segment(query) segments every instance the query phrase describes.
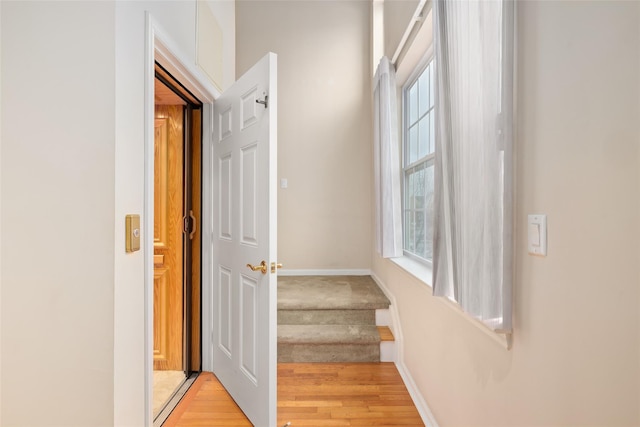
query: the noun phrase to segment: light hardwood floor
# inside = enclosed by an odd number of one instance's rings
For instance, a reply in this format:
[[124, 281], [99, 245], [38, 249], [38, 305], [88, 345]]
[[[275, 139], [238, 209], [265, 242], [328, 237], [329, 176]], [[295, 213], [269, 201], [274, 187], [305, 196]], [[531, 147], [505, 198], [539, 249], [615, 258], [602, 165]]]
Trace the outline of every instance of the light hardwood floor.
[[[310, 426], [424, 426], [394, 363], [358, 363], [352, 364], [330, 363], [307, 363], [295, 364], [278, 364], [278, 427], [291, 421], [291, 427]], [[252, 426], [212, 373], [202, 373], [187, 394], [165, 423], [163, 427], [224, 426]]]

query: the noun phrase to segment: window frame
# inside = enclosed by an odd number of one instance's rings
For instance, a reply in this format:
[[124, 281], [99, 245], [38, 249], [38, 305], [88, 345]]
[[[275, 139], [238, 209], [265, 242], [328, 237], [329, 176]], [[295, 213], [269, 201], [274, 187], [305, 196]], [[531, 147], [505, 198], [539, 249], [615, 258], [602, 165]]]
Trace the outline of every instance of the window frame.
[[[402, 107], [401, 114], [402, 131], [401, 136], [401, 186], [402, 192], [401, 196], [402, 204], [402, 226], [403, 256], [430, 268], [432, 267], [432, 259], [424, 258], [408, 250], [406, 243], [406, 177], [408, 171], [424, 164], [424, 169], [435, 163], [435, 148], [432, 152], [409, 164], [406, 163], [408, 158], [409, 130], [411, 126], [409, 114], [409, 90], [418, 80], [431, 64], [433, 64], [435, 57], [433, 53], [433, 49], [429, 48], [402, 85], [400, 99]], [[415, 126], [419, 126], [421, 118], [435, 111], [435, 100], [432, 106], [427, 108], [427, 111], [420, 115], [414, 123]], [[425, 225], [429, 219], [426, 214], [427, 211], [425, 206]], [[435, 68], [432, 68], [432, 74]], [[435, 80], [433, 86], [435, 89]], [[429, 97], [432, 97], [431, 91]]]

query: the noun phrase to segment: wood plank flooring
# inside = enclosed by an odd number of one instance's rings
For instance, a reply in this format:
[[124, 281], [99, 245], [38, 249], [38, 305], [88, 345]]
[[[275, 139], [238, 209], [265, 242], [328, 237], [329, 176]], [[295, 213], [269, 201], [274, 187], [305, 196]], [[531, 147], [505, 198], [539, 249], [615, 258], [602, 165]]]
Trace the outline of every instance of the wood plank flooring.
[[[291, 427], [312, 426], [424, 426], [420, 417], [396, 368], [393, 363], [357, 363], [353, 364], [335, 363], [292, 363], [278, 365], [278, 427], [291, 421]], [[212, 373], [202, 373], [187, 394], [162, 427], [228, 426], [235, 427], [252, 425]]]

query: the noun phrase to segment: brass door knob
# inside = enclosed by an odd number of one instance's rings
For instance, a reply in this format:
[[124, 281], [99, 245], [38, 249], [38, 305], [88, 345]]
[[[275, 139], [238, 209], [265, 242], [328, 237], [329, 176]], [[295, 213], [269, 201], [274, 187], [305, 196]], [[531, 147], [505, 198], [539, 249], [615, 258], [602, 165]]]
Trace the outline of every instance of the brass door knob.
[[267, 272], [267, 265], [266, 261], [262, 260], [260, 264], [256, 266], [249, 264], [246, 265], [247, 267], [253, 271], [261, 271], [262, 274], [266, 274]]

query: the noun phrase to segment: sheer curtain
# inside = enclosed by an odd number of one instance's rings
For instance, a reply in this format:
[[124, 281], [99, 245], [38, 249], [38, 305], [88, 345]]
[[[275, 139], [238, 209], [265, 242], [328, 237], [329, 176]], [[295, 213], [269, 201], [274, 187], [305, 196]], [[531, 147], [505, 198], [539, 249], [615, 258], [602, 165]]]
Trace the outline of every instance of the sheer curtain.
[[513, 141], [514, 5], [512, 0], [479, 1], [475, 0], [453, 1], [436, 0], [434, 4], [436, 76], [436, 134], [433, 285], [434, 294], [455, 299], [466, 312], [482, 321], [495, 331], [511, 332], [513, 263], [512, 256], [513, 224]]
[[385, 56], [380, 61], [374, 79], [374, 161], [376, 213], [376, 249], [385, 258], [402, 256], [402, 240], [401, 199], [400, 179], [401, 175], [399, 156], [397, 106], [395, 70], [389, 59]]

